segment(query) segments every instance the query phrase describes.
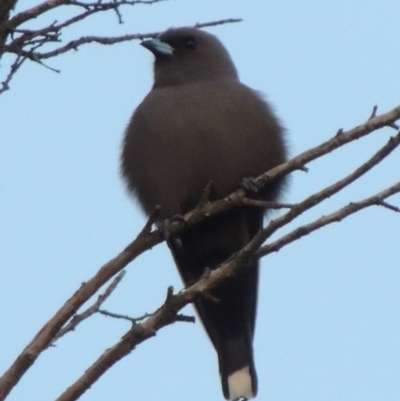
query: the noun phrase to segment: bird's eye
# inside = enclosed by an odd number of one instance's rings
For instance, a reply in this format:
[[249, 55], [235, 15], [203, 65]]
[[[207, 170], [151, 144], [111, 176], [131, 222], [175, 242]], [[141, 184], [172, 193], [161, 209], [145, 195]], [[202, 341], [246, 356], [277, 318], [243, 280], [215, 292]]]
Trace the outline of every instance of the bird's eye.
[[191, 39], [189, 39], [185, 41], [185, 48], [190, 49], [194, 49], [196, 47], [196, 43], [195, 40]]

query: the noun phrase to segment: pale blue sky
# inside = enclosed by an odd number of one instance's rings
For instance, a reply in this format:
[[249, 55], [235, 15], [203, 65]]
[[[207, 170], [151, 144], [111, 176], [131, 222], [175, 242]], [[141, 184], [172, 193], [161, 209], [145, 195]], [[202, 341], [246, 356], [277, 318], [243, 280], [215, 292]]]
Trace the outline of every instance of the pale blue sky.
[[[11, 83], [11, 90], [0, 96], [1, 135], [0, 140], [0, 372], [4, 370], [66, 299], [105, 262], [124, 248], [137, 234], [145, 221], [135, 204], [128, 198], [118, 173], [118, 158], [122, 133], [132, 112], [152, 86], [152, 55], [135, 42], [106, 47], [94, 44], [46, 63], [63, 71], [60, 75], [34, 64], [24, 66]], [[396, 401], [400, 399], [400, 310], [399, 215], [377, 206], [313, 234], [263, 260], [255, 348], [259, 385], [259, 401]], [[66, 41], [80, 34], [115, 35], [150, 32], [230, 17], [242, 17], [245, 22], [206, 29], [220, 38], [231, 53], [244, 83], [265, 93], [287, 128], [292, 156], [333, 136], [339, 128], [348, 129], [366, 120], [375, 104], [382, 113], [400, 104], [399, 70], [400, 6], [399, 0], [329, 1], [191, 1], [176, 0], [149, 6], [136, 6], [123, 12], [124, 25], [118, 25], [114, 14], [104, 14], [63, 35]], [[180, 324], [164, 329], [111, 369], [81, 399], [87, 401], [222, 400], [215, 354], [200, 324]], [[53, 400], [129, 328], [129, 324], [96, 315], [43, 354], [10, 395], [9, 401]], [[163, 244], [146, 253], [128, 267], [128, 275], [105, 306], [109, 310], [136, 316], [153, 311], [165, 298], [167, 286], [182, 287], [167, 247]], [[374, 153], [395, 131], [385, 129], [309, 165], [310, 173], [295, 173], [284, 200], [293, 203], [344, 176]], [[377, 192], [400, 180], [400, 150], [396, 150], [387, 160], [353, 186], [302, 217], [291, 228]], [[33, 0], [19, 1], [19, 10], [39, 3]], [[47, 21], [63, 18], [54, 10]], [[391, 199], [399, 206], [400, 195]]]

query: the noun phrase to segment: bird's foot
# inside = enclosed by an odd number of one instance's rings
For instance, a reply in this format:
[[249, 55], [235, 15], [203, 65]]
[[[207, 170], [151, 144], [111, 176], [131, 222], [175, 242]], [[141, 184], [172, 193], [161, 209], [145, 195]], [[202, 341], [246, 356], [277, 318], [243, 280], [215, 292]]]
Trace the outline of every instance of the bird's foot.
[[176, 222], [184, 223], [183, 224], [186, 229], [188, 227], [188, 223], [183, 215], [177, 214], [170, 219], [170, 220], [171, 223]]
[[241, 188], [247, 193], [245, 194], [254, 195], [259, 195], [259, 191], [260, 189], [258, 185], [253, 177], [245, 177], [247, 178], [243, 178], [240, 184], [240, 188]]
[[182, 248], [182, 242], [180, 238], [176, 235], [172, 234], [170, 230], [170, 226], [175, 222], [179, 222], [183, 224], [187, 228], [188, 224], [183, 215], [176, 214], [170, 219], [166, 219], [157, 223], [157, 227], [163, 238], [167, 244], [170, 249], [178, 249]]

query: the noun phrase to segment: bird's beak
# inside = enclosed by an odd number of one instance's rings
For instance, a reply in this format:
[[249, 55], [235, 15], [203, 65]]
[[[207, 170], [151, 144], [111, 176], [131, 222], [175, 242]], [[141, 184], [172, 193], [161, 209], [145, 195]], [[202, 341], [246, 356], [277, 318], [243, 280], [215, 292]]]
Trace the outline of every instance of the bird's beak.
[[141, 42], [140, 44], [144, 47], [149, 50], [157, 57], [162, 56], [166, 57], [165, 56], [169, 57], [172, 56], [173, 52], [174, 49], [168, 43], [164, 42], [157, 38], [149, 40], [146, 40]]

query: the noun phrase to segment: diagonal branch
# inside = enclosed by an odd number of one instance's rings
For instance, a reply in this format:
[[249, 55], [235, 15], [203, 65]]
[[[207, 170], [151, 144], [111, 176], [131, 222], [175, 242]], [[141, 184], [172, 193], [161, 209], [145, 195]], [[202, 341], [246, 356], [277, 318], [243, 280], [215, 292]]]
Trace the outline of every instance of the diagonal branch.
[[[353, 141], [361, 138], [383, 127], [391, 127], [393, 123], [400, 119], [400, 105], [389, 112], [375, 117], [360, 125], [346, 132], [340, 130], [336, 136], [317, 146], [304, 152], [288, 161], [274, 168], [255, 179], [255, 183], [261, 188], [265, 186], [274, 180], [281, 178], [294, 171], [304, 169], [305, 164], [317, 159]], [[204, 216], [213, 216], [221, 212], [221, 210], [225, 211], [230, 210], [241, 205], [244, 199], [246, 199], [246, 194], [244, 190], [240, 189], [223, 199], [207, 204], [200, 209], [196, 209], [188, 213], [185, 217], [187, 225], [197, 224], [200, 221], [204, 220]], [[171, 233], [175, 233], [175, 229], [178, 230], [183, 228], [183, 224], [175, 223], [170, 226]]]
[[[332, 223], [341, 221], [345, 218], [361, 210], [370, 206], [381, 206], [387, 202], [383, 200], [397, 193], [400, 193], [400, 181], [392, 186], [384, 190], [377, 194], [358, 202], [352, 202], [341, 209], [320, 218], [311, 223], [299, 227], [293, 231], [272, 243], [261, 247], [257, 253], [257, 256], [262, 257], [274, 252], [278, 252], [284, 246], [307, 235], [316, 230]], [[399, 207], [394, 207], [393, 211], [398, 212], [400, 211]]]
[[[370, 170], [390, 154], [394, 149], [400, 145], [400, 132], [395, 137], [391, 137], [387, 143], [366, 162], [349, 175], [335, 183], [312, 195], [296, 205], [295, 205], [284, 215], [272, 221], [256, 235], [254, 244], [252, 248], [257, 249], [261, 246], [264, 241], [280, 228], [292, 221], [301, 214], [320, 203], [324, 200], [339, 192], [344, 188], [352, 183]], [[262, 256], [264, 253], [258, 253], [258, 256]]]
[[[201, 279], [196, 283], [175, 295], [169, 296], [161, 307], [142, 324], [133, 325], [117, 344], [107, 350], [87, 369], [83, 375], [60, 396], [56, 401], [72, 401], [77, 399], [110, 368], [121, 359], [129, 354], [136, 346], [155, 335], [158, 330], [176, 321], [179, 310], [199, 297], [203, 296], [223, 281], [234, 275], [241, 269], [246, 268], [248, 261], [254, 257], [254, 244], [250, 243], [232, 258], [225, 262], [216, 270], [211, 271], [209, 275]], [[275, 242], [262, 248], [266, 254], [273, 252], [301, 237], [335, 221], [339, 221], [364, 208], [374, 205], [378, 205], [386, 198], [400, 191], [400, 182], [393, 186], [371, 197], [356, 203], [352, 203], [330, 215], [322, 217], [309, 225], [298, 228]]]
[[[0, 400], [3, 400], [41, 353], [47, 348], [61, 328], [88, 299], [95, 294], [97, 290], [139, 255], [162, 241], [161, 234], [157, 231], [150, 232], [150, 223], [154, 221], [155, 214], [138, 237], [118, 255], [103, 266], [91, 279], [84, 283], [43, 327], [26, 347], [0, 379]], [[400, 105], [389, 112], [380, 116], [376, 116], [359, 126], [346, 132], [342, 132], [319, 146], [307, 151], [262, 175], [256, 181], [261, 187], [274, 179], [282, 177], [292, 171], [303, 168], [305, 164], [354, 140], [360, 138], [385, 126], [390, 126], [400, 118]], [[158, 329], [171, 322], [179, 309], [190, 302], [204, 290], [203, 285], [205, 281], [201, 281], [193, 286], [189, 295], [171, 296], [167, 301], [171, 306], [166, 309], [162, 307], [147, 321], [139, 326], [146, 329], [143, 335], [140, 328], [133, 329], [132, 335], [122, 340], [120, 347], [126, 354], [130, 352], [132, 344], [137, 344], [155, 333], [154, 328]], [[212, 216], [240, 206], [245, 198], [244, 190], [239, 190], [222, 200], [205, 204], [204, 206], [189, 213], [185, 217], [186, 223], [175, 222], [170, 225], [170, 233], [177, 233], [187, 227], [196, 224]], [[252, 258], [265, 239], [283, 223], [282, 220], [277, 219], [272, 222], [245, 248], [224, 266], [238, 266]], [[232, 272], [223, 268], [214, 271], [210, 274], [211, 280], [208, 288], [218, 284], [226, 274], [230, 275], [236, 272], [236, 267], [232, 267]], [[337, 191], [328, 188], [325, 194], [306, 199], [306, 206], [310, 207], [324, 199]], [[283, 216], [290, 221], [297, 215], [303, 212], [297, 205], [292, 207], [290, 211]], [[111, 353], [111, 348], [107, 353], [111, 365], [116, 362], [116, 354]]]

